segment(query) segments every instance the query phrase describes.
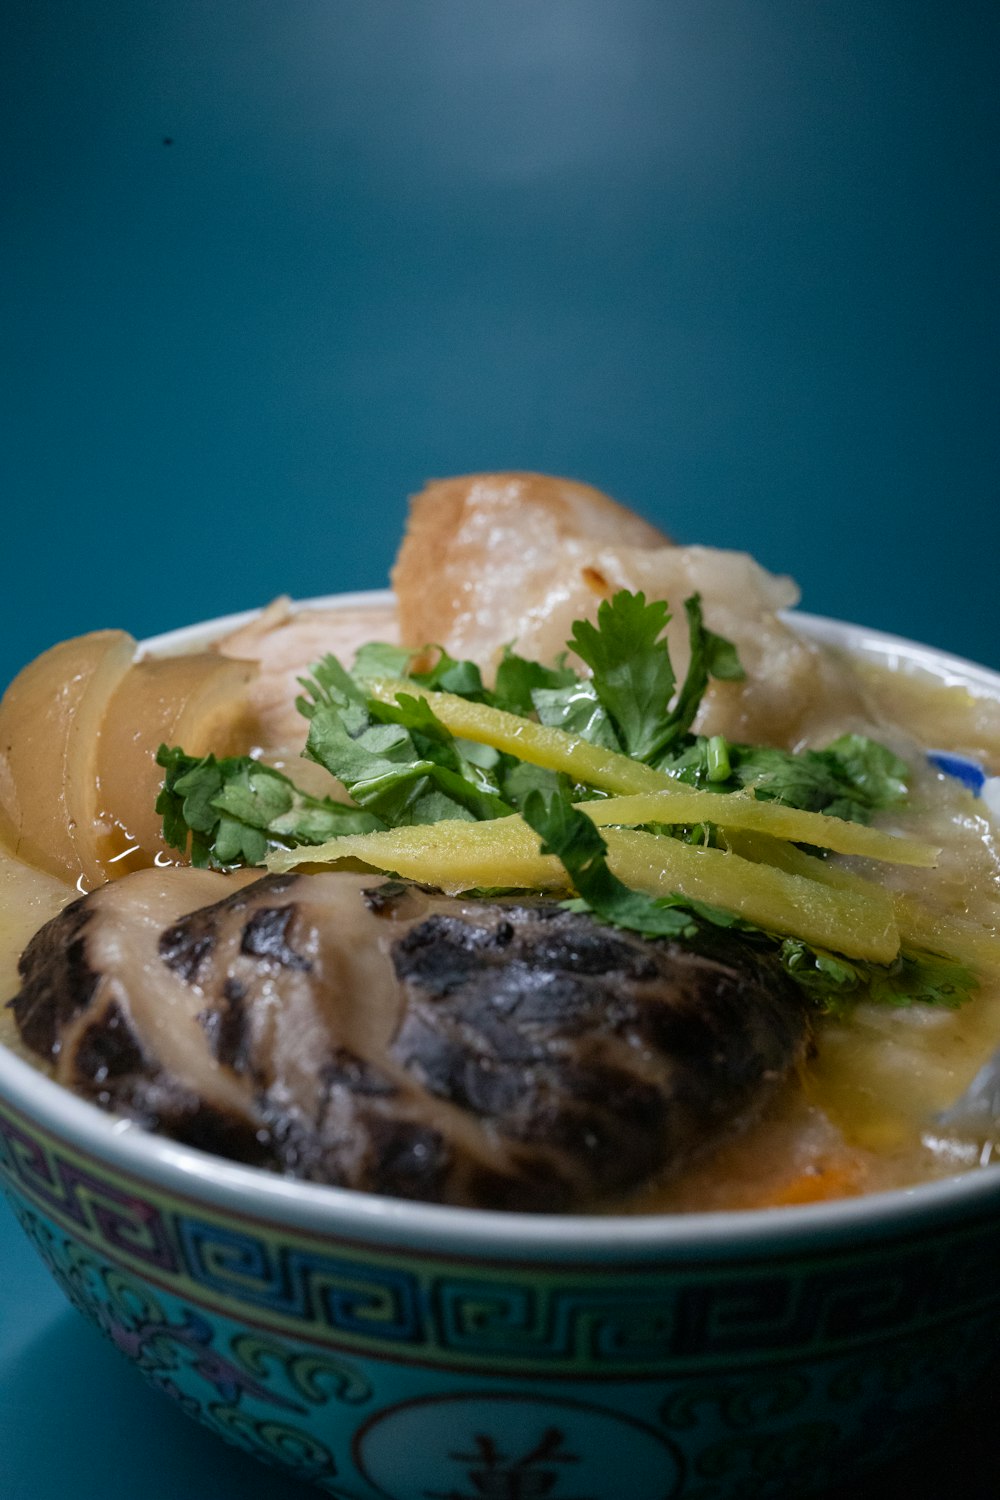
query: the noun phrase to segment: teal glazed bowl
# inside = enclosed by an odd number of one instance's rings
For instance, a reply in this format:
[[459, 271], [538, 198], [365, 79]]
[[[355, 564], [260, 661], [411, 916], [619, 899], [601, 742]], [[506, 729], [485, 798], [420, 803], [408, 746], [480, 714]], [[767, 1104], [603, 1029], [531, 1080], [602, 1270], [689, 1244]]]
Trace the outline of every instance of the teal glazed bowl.
[[[626, 1477], [629, 1500], [722, 1500], [726, 1497], [804, 1496], [896, 1455], [923, 1430], [931, 1413], [988, 1367], [1000, 1336], [1000, 1174], [995, 1169], [841, 1203], [745, 1212], [636, 1217], [564, 1217], [472, 1211], [393, 1200], [271, 1176], [150, 1135], [76, 1098], [0, 1047], [0, 1180], [23, 1228], [65, 1293], [157, 1387], [226, 1440], [345, 1500], [618, 1500]], [[872, 653], [904, 648], [850, 628], [805, 621], [806, 630]], [[1000, 691], [1000, 678], [962, 666], [967, 679]]]

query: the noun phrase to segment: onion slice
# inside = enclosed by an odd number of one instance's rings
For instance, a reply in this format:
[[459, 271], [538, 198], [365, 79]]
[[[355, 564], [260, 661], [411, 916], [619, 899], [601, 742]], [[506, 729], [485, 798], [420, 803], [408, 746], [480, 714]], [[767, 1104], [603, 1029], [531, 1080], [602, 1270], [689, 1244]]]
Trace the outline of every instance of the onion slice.
[[253, 743], [254, 721], [247, 702], [247, 688], [256, 670], [254, 663], [229, 660], [209, 651], [162, 659], [135, 660], [137, 642], [125, 631], [106, 630], [68, 640], [49, 649], [23, 669], [0, 701], [0, 840], [20, 859], [49, 874], [89, 888], [166, 855], [155, 805], [163, 777], [155, 756], [161, 741], [180, 745], [193, 755], [245, 753]]
[[126, 632], [106, 629], [57, 644], [27, 665], [11, 684], [0, 703], [0, 837], [22, 859], [62, 879], [75, 880], [83, 871], [81, 849], [85, 847], [96, 808], [96, 735], [110, 699], [133, 661], [137, 643]]
[[253, 742], [255, 724], [247, 702], [247, 688], [257, 669], [252, 662], [227, 659], [212, 651], [166, 658], [142, 660], [124, 677], [109, 703], [98, 745], [98, 775], [102, 816], [97, 820], [91, 854], [100, 871], [100, 879], [112, 878], [164, 858], [176, 859], [163, 842], [161, 820], [154, 807], [164, 778], [155, 756], [160, 743], [182, 746], [190, 755], [201, 756], [211, 751], [221, 756], [246, 753]]

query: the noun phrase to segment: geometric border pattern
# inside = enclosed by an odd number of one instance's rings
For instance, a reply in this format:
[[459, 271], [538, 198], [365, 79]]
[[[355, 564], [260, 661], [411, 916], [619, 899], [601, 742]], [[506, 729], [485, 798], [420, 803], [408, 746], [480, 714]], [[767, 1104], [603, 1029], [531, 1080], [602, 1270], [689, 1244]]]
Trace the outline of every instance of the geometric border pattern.
[[673, 1372], [710, 1372], [738, 1360], [746, 1367], [861, 1349], [890, 1337], [1000, 1312], [996, 1220], [973, 1223], [894, 1245], [891, 1260], [879, 1244], [748, 1266], [741, 1264], [559, 1267], [544, 1263], [494, 1266], [403, 1249], [375, 1250], [227, 1215], [151, 1189], [14, 1118], [0, 1107], [0, 1180], [20, 1203], [41, 1212], [112, 1267], [141, 1274], [149, 1284], [208, 1310], [215, 1309], [273, 1334], [296, 1333], [321, 1347], [455, 1370], [584, 1378], [661, 1378]]
[[574, 1378], [514, 1390], [492, 1373], [456, 1385], [451, 1372], [394, 1371], [390, 1362], [352, 1359], [316, 1349], [307, 1339], [281, 1340], [152, 1291], [145, 1279], [115, 1270], [40, 1216], [21, 1207], [22, 1225], [65, 1292], [152, 1384], [225, 1440], [318, 1486], [337, 1500], [362, 1500], [358, 1477], [369, 1500], [541, 1500], [585, 1500], [618, 1495], [623, 1473], [636, 1500], [762, 1500], [763, 1495], [799, 1495], [839, 1480], [852, 1468], [891, 1459], [918, 1424], [995, 1361], [996, 1324], [986, 1319], [890, 1341], [877, 1350], [760, 1370], [736, 1365], [722, 1373], [616, 1387]]

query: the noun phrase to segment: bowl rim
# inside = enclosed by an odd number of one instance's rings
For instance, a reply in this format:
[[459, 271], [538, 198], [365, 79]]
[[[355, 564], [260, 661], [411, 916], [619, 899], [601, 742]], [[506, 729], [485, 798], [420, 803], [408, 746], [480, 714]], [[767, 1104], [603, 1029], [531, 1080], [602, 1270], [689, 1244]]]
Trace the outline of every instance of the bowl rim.
[[[60, 1143], [155, 1189], [267, 1224], [357, 1242], [479, 1255], [505, 1261], [534, 1256], [547, 1260], [741, 1258], [818, 1242], [856, 1242], [874, 1237], [910, 1235], [938, 1222], [1000, 1213], [1000, 1172], [993, 1166], [863, 1196], [797, 1206], [652, 1214], [549, 1214], [477, 1209], [391, 1198], [352, 1189], [300, 1181], [226, 1159], [149, 1132], [78, 1097], [0, 1043], [0, 1101]], [[955, 655], [895, 635], [822, 616], [786, 610], [782, 618], [808, 638], [884, 664], [927, 670], [947, 685], [963, 685], [991, 698], [1000, 698], [1000, 673]], [[264, 611], [253, 609], [169, 631], [139, 643], [142, 656], [168, 654], [205, 644], [256, 620]], [[289, 601], [289, 610], [382, 608], [394, 601], [390, 590], [371, 590]]]

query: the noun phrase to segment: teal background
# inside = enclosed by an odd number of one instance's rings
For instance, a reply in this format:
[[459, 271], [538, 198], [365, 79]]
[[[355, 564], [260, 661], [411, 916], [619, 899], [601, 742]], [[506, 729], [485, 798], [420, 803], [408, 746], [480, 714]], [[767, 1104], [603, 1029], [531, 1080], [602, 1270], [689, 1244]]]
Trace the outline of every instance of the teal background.
[[0, 50], [3, 129], [1, 478], [7, 581], [0, 677], [59, 636], [113, 624], [143, 635], [269, 599], [384, 584], [408, 496], [427, 476], [498, 467], [536, 468], [586, 478], [637, 507], [680, 539], [753, 549], [769, 567], [798, 576], [808, 609], [892, 629], [1000, 666], [994, 585], [998, 544], [998, 57], [1000, 13], [989, 0], [219, 0], [5, 0]]
[[[264, 602], [280, 591], [304, 595], [384, 584], [410, 493], [431, 475], [514, 466], [569, 474], [602, 486], [684, 540], [744, 548], [801, 580], [807, 609], [881, 626], [1000, 667], [997, 567], [1000, 12], [991, 0], [153, 0], [6, 0], [0, 18], [0, 496], [5, 574], [0, 680], [57, 638], [107, 624], [145, 634]], [[288, 1499], [301, 1490], [221, 1447], [155, 1398], [65, 1305], [3, 1209], [0, 1225], [0, 1489], [5, 1500], [201, 1494]], [[942, 1494], [956, 1469], [971, 1500], [975, 1457], [998, 1458], [986, 1391], [943, 1446], [925, 1450], [905, 1475], [912, 1500]]]

